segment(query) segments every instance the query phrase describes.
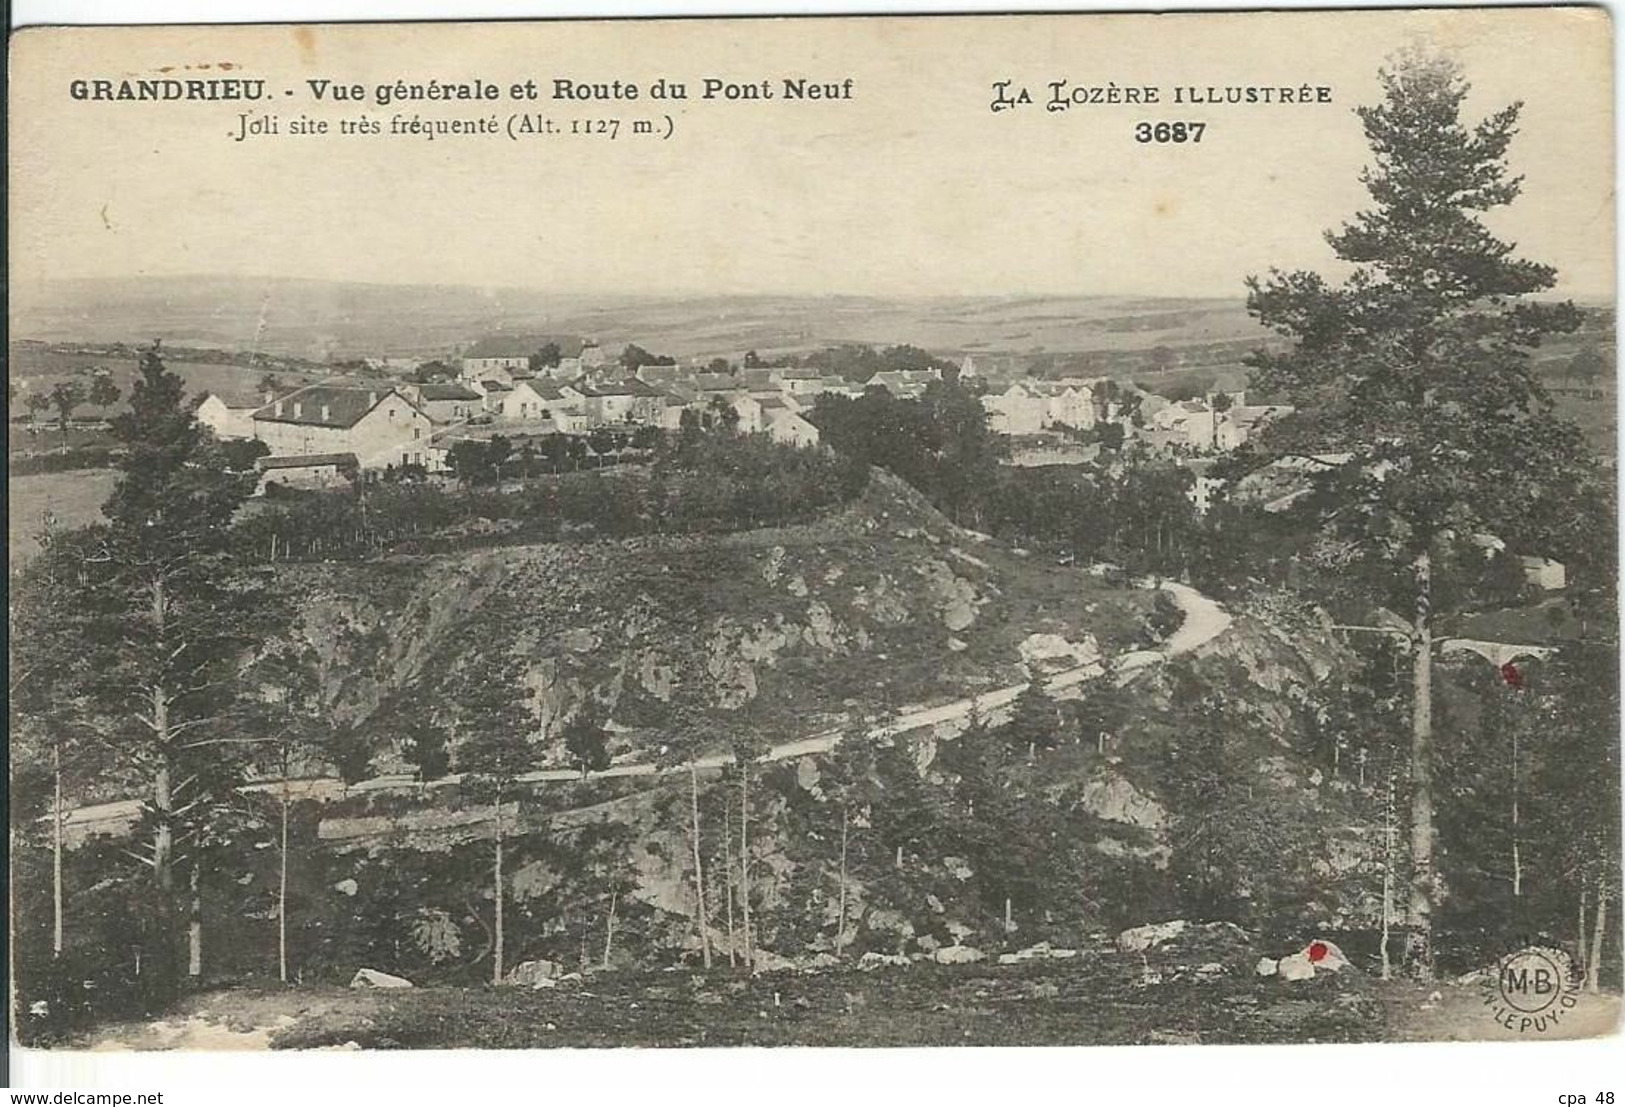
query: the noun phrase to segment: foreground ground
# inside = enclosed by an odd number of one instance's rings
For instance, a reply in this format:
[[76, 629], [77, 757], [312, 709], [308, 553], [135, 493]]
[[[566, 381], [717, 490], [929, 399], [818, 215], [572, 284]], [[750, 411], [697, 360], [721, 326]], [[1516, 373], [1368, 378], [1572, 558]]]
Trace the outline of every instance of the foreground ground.
[[[749, 1046], [1018, 1046], [1336, 1042], [1534, 1038], [1497, 1025], [1476, 985], [1441, 985], [1436, 998], [1414, 985], [1344, 974], [1289, 984], [1239, 971], [1213, 979], [1179, 978], [1156, 982], [1081, 960], [1010, 966], [936, 966], [744, 978], [725, 971], [602, 976], [550, 989], [437, 987], [392, 991], [329, 988], [252, 989], [200, 993], [165, 1020], [110, 1026], [74, 1044], [94, 1049], [467, 1048]], [[1582, 996], [1560, 1036], [1578, 1037], [1612, 1033], [1621, 1014], [1618, 995]]]

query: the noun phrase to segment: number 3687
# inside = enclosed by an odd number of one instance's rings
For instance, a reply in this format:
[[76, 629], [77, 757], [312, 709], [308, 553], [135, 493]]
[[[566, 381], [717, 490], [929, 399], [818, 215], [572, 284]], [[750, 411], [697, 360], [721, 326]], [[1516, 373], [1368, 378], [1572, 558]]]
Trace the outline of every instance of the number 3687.
[[1138, 122], [1134, 129], [1134, 137], [1137, 142], [1167, 144], [1197, 143], [1201, 142], [1206, 126], [1204, 122]]

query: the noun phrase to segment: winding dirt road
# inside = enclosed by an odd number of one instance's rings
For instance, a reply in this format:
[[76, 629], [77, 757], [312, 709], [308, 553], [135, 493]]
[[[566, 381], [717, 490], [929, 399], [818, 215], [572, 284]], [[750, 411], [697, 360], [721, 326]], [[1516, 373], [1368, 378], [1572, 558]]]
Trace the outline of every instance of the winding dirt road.
[[[1187, 585], [1165, 581], [1157, 585], [1173, 599], [1185, 616], [1181, 624], [1158, 649], [1137, 651], [1119, 657], [1113, 666], [1118, 686], [1125, 686], [1150, 667], [1199, 648], [1226, 631], [1233, 621], [1217, 602]], [[909, 708], [864, 732], [870, 738], [881, 738], [968, 719], [974, 711], [993, 721], [1030, 686], [1026, 681], [935, 706]], [[425, 785], [404, 774], [369, 779], [347, 787], [339, 778], [327, 777], [289, 781], [292, 798], [335, 800], [350, 794], [384, 791], [417, 791], [455, 784], [462, 778], [453, 774]], [[65, 819], [65, 829], [73, 842], [93, 833], [119, 833], [119, 824], [133, 825], [140, 816], [141, 801], [125, 800], [73, 809]], [[832, 750], [847, 731], [835, 728], [774, 745], [757, 760], [764, 762], [782, 761]], [[647, 761], [615, 765], [587, 773], [587, 779], [652, 776], [673, 772], [687, 772], [687, 766], [661, 766]], [[1057, 692], [1102, 675], [1104, 667], [1095, 661], [1043, 678], [1046, 690]], [[517, 780], [524, 784], [581, 781], [582, 773], [569, 769], [544, 769], [521, 775]], [[696, 764], [701, 769], [718, 769], [734, 762], [732, 753], [722, 752], [701, 757]], [[282, 789], [282, 781], [264, 781], [244, 786], [242, 792], [272, 794]]]

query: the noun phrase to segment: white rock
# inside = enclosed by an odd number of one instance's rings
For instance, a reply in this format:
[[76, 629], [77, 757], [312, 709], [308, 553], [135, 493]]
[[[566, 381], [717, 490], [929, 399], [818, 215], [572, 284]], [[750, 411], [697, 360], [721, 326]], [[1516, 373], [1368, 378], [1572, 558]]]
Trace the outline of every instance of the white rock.
[[521, 986], [540, 986], [538, 982], [543, 979], [555, 979], [561, 975], [561, 966], [549, 960], [529, 960], [516, 965], [507, 975], [504, 983]]
[[793, 961], [771, 950], [758, 947], [754, 952], [753, 970], [758, 973], [793, 971], [798, 967]]
[[936, 950], [932, 958], [939, 964], [958, 964], [980, 962], [985, 958], [982, 950], [964, 946], [952, 946]]
[[1264, 977], [1273, 976], [1277, 974], [1278, 968], [1278, 964], [1276, 960], [1268, 957], [1261, 957], [1254, 969], [1257, 976]]
[[1281, 979], [1288, 981], [1297, 981], [1310, 979], [1314, 977], [1316, 970], [1315, 964], [1311, 962], [1306, 954], [1298, 953], [1281, 958], [1277, 964], [1277, 973]]
[[1125, 930], [1118, 935], [1117, 942], [1119, 948], [1125, 952], [1141, 952], [1154, 947], [1180, 935], [1187, 929], [1188, 923], [1184, 920], [1172, 920], [1157, 924], [1149, 924]]
[[[1337, 972], [1352, 966], [1337, 944], [1321, 939], [1316, 939], [1300, 952], [1314, 964], [1317, 970]], [[1314, 955], [1315, 951], [1321, 953], [1317, 959]], [[1323, 947], [1317, 951], [1316, 946]]]
[[535, 979], [531, 987], [535, 990], [553, 989], [557, 987], [558, 983], [556, 979], [549, 977], [540, 977]]
[[354, 989], [371, 988], [410, 988], [414, 986], [408, 979], [368, 968], [360, 968], [350, 982], [350, 987]]
[[1078, 950], [1069, 948], [1056, 948], [1050, 950], [1048, 955], [1050, 959], [1068, 959], [1078, 956]]
[[889, 955], [871, 951], [864, 953], [859, 962], [859, 968], [863, 971], [870, 971], [883, 967], [909, 967], [912, 963], [906, 955], [898, 954]]
[[353, 879], [346, 879], [337, 883], [333, 886], [335, 890], [347, 896], [355, 896], [359, 889], [357, 881]]

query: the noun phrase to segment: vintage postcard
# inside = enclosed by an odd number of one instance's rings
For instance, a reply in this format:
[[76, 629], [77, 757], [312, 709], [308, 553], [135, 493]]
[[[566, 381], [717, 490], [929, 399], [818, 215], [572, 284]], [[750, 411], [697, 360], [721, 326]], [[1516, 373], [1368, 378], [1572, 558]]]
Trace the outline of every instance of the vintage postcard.
[[14, 1041], [31, 1050], [1070, 1045], [1536, 1040], [1612, 1035], [1621, 1015], [1613, 29], [1598, 8], [595, 20], [478, 23], [30, 28], [13, 36], [9, 94], [9, 832]]

